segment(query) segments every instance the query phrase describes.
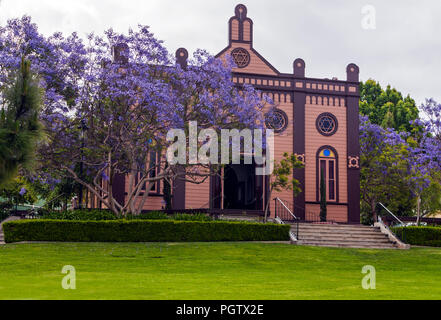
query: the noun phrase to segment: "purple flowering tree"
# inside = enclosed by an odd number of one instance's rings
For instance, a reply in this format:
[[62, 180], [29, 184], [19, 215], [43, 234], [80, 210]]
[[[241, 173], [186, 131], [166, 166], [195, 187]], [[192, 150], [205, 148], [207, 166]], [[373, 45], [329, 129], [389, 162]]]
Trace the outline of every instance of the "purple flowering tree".
[[373, 220], [377, 219], [375, 205], [380, 201], [387, 203], [404, 204], [409, 201], [402, 196], [407, 195], [416, 204], [415, 211], [418, 224], [421, 217], [421, 201], [424, 193], [434, 180], [441, 168], [438, 138], [432, 124], [437, 121], [423, 120], [412, 121], [412, 125], [416, 128], [412, 134], [407, 132], [397, 132], [392, 129], [386, 129], [371, 123], [367, 117], [360, 117], [361, 166], [361, 182], [362, 200], [370, 207]]
[[[34, 72], [40, 74], [45, 91], [45, 106], [42, 118], [49, 136], [48, 142], [40, 149], [41, 176], [47, 174], [52, 180], [69, 176], [116, 214], [140, 213], [148, 198], [149, 192], [158, 181], [164, 180], [170, 182], [179, 178], [199, 183], [219, 170], [210, 166], [184, 166], [168, 165], [165, 160], [164, 152], [171, 143], [166, 138], [170, 129], [182, 129], [188, 133], [188, 122], [197, 121], [200, 129], [211, 128], [218, 131], [222, 128], [262, 128], [264, 123], [262, 112], [264, 104], [259, 93], [248, 85], [238, 89], [232, 82], [231, 71], [234, 65], [230, 59], [223, 61], [214, 58], [204, 51], [198, 50], [185, 66], [181, 67], [145, 25], [122, 35], [109, 29], [104, 36], [90, 35], [86, 44], [76, 34], [66, 37], [59, 33], [47, 38], [39, 34], [36, 25], [32, 24], [29, 17], [24, 18], [10, 21], [5, 28], [0, 29], [1, 40], [5, 45], [0, 48], [1, 81], [7, 78], [10, 70], [17, 66], [17, 56], [24, 55], [31, 61]], [[125, 204], [118, 203], [113, 193], [113, 186], [118, 175], [127, 175], [127, 193]]]
[[[377, 216], [376, 207], [378, 202], [383, 202], [389, 205], [393, 202], [396, 202], [403, 198], [402, 191], [407, 186], [401, 177], [401, 172], [405, 172], [407, 163], [402, 157], [402, 153], [405, 148], [406, 142], [399, 134], [392, 129], [387, 130], [378, 125], [371, 123], [367, 117], [360, 117], [360, 140], [361, 156], [360, 160], [361, 164], [361, 200], [363, 204], [369, 208], [370, 215], [374, 222], [377, 220]], [[397, 211], [398, 205], [391, 209]]]

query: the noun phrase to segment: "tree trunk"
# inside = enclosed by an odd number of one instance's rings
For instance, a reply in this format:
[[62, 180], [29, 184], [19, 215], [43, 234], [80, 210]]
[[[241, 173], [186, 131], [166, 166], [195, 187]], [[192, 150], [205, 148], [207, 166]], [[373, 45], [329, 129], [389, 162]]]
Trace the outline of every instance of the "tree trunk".
[[371, 211], [374, 223], [376, 223], [378, 220], [376, 209], [376, 203], [375, 199], [372, 199], [371, 202]]
[[420, 214], [421, 208], [421, 197], [418, 193], [417, 200], [417, 221], [416, 219], [417, 226], [420, 226], [420, 218], [421, 212]]
[[272, 193], [273, 189], [271, 187], [269, 191], [268, 201], [266, 205], [264, 217], [264, 222], [266, 223], [268, 219], [269, 208], [270, 206]]

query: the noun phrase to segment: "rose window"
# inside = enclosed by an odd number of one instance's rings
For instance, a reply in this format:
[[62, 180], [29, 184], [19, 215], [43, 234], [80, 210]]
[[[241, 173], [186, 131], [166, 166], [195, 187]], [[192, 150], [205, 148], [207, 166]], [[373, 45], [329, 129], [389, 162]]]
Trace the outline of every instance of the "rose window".
[[325, 113], [320, 115], [317, 119], [317, 123], [316, 123], [318, 131], [323, 135], [328, 136], [335, 134], [338, 128], [338, 124], [337, 120], [335, 116], [329, 113]]
[[287, 127], [288, 125], [288, 118], [285, 112], [279, 109], [275, 109], [267, 114], [266, 117], [266, 126], [269, 128], [274, 130], [274, 132], [279, 133], [283, 132]]
[[250, 55], [247, 50], [246, 50], [242, 48], [235, 48], [231, 53], [231, 55], [234, 61], [239, 68], [243, 68], [247, 66], [250, 62]]

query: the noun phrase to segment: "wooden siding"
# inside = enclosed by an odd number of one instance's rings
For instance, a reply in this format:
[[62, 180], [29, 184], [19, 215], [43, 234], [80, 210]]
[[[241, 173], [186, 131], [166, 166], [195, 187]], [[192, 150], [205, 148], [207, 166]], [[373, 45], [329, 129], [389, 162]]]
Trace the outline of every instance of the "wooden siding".
[[239, 21], [237, 19], [233, 19], [231, 23], [231, 36], [232, 40], [239, 40]]
[[[327, 220], [336, 222], [341, 223], [347, 223], [348, 221], [348, 211], [347, 206], [341, 205], [328, 205], [327, 208]], [[318, 219], [320, 212], [320, 205], [316, 204], [306, 204], [306, 209], [305, 209], [308, 214], [315, 214]]]
[[[338, 156], [338, 171], [339, 203], [347, 203], [347, 156], [346, 107], [342, 106], [335, 106], [312, 104], [307, 98], [307, 103], [305, 107], [305, 127], [306, 134], [305, 138], [306, 146], [305, 155], [306, 159], [305, 172], [305, 194], [307, 202], [314, 202], [317, 200], [316, 195], [316, 155], [319, 148], [326, 145], [331, 146], [336, 149]], [[331, 113], [338, 119], [338, 129], [336, 133], [329, 137], [324, 136], [319, 133], [316, 127], [316, 120], [319, 115], [325, 112]]]
[[241, 47], [245, 49], [249, 52], [250, 56], [250, 62], [248, 66], [244, 68], [234, 68], [232, 72], [251, 73], [255, 74], [272, 75], [278, 75], [270, 67], [251, 50], [251, 45], [244, 43], [234, 43], [233, 41], [230, 48], [223, 53], [219, 58], [223, 58], [226, 54], [230, 54], [232, 50], [236, 48]]
[[185, 198], [186, 209], [194, 209], [209, 208], [210, 194], [210, 181], [209, 177], [206, 181], [201, 184], [197, 184], [186, 182], [186, 200]]

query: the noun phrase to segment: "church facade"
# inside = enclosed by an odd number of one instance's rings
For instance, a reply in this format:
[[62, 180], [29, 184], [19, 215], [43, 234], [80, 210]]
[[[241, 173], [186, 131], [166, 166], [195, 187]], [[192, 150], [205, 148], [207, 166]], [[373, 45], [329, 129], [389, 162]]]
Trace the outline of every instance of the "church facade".
[[[304, 164], [304, 169], [295, 169], [294, 176], [299, 181], [302, 191], [299, 195], [295, 196], [292, 190], [275, 193], [269, 198], [268, 177], [255, 175], [255, 165], [232, 165], [225, 168], [222, 174], [223, 178], [212, 178], [201, 184], [194, 184], [187, 182], [174, 182], [173, 189], [173, 210], [205, 210], [251, 214], [262, 214], [269, 201], [273, 217], [276, 204], [273, 198], [279, 198], [292, 210], [295, 216], [305, 221], [317, 219], [320, 211], [320, 183], [323, 176], [326, 186], [328, 220], [343, 223], [358, 224], [360, 220], [359, 116], [359, 68], [354, 64], [349, 64], [346, 69], [347, 77], [345, 81], [334, 79], [321, 79], [306, 77], [306, 63], [301, 59], [294, 60], [292, 73], [281, 73], [255, 50], [253, 38], [253, 22], [248, 16], [247, 8], [241, 4], [235, 7], [234, 15], [228, 20], [228, 46], [217, 54], [218, 59], [230, 54], [237, 66], [233, 71], [233, 80], [238, 86], [247, 83], [272, 98], [276, 106], [275, 115], [265, 124], [275, 131], [275, 161], [281, 160], [285, 152], [295, 154]], [[163, 208], [163, 198], [161, 194], [161, 183], [157, 187], [144, 210], [157, 210]], [[125, 196], [124, 177], [114, 192], [123, 202]], [[179, 63], [185, 64], [189, 53], [184, 49], [179, 49], [176, 54]]]

